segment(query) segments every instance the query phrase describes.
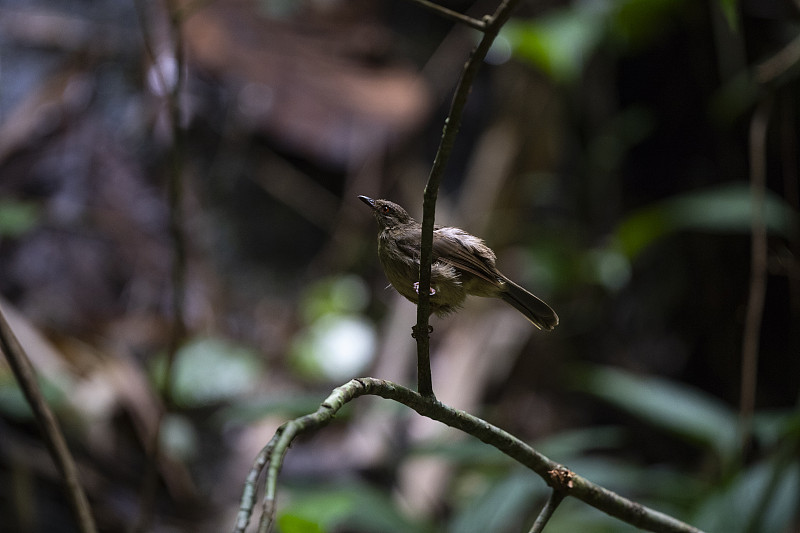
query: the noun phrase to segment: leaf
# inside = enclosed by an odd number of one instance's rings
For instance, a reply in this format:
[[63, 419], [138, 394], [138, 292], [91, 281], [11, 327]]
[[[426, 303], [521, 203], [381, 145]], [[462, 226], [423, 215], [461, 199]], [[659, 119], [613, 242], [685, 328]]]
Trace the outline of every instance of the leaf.
[[739, 18], [737, 6], [737, 0], [718, 0], [718, 3], [723, 14], [724, 15], [729, 27], [733, 31], [738, 31], [739, 27]]
[[558, 461], [563, 462], [572, 457], [577, 457], [602, 448], [611, 448], [620, 446], [623, 441], [623, 429], [616, 426], [595, 426], [586, 428], [563, 431], [537, 442], [535, 447], [541, 452], [548, 456], [558, 458]]
[[712, 96], [709, 106], [709, 116], [723, 128], [731, 128], [735, 122], [744, 116], [748, 116], [755, 104], [761, 96], [759, 85], [749, 71], [743, 71], [722, 83]]
[[[653, 242], [673, 232], [684, 230], [747, 234], [751, 231], [753, 209], [750, 189], [744, 184], [728, 185], [692, 192], [671, 198], [634, 212], [619, 224], [615, 232], [615, 243], [627, 257], [632, 259]], [[768, 231], [786, 236], [792, 236], [796, 231], [798, 221], [790, 206], [778, 196], [769, 192], [766, 196], [763, 213]]]
[[428, 456], [439, 457], [452, 464], [468, 466], [500, 466], [507, 467], [513, 462], [510, 458], [495, 448], [475, 439], [448, 439], [440, 442], [431, 441], [415, 446], [411, 452], [416, 456]]
[[375, 356], [377, 340], [374, 325], [359, 315], [339, 315], [327, 314], [316, 320], [296, 336], [291, 346], [290, 359], [293, 366], [305, 377], [337, 381], [341, 381], [354, 377], [363, 371]]
[[800, 411], [796, 410], [789, 409], [777, 411], [760, 411], [755, 414], [753, 422], [753, 430], [755, 435], [758, 440], [764, 447], [769, 448], [774, 447], [782, 443], [786, 443], [792, 439], [800, 440]]
[[314, 282], [305, 290], [301, 300], [301, 312], [307, 322], [312, 322], [327, 315], [337, 315], [361, 312], [366, 306], [369, 298], [368, 289], [363, 279], [353, 275], [344, 275], [340, 276], [333, 276]]
[[671, 28], [677, 18], [684, 10], [685, 0], [615, 0], [609, 19], [610, 30], [613, 37], [627, 49], [640, 48], [657, 40]]
[[284, 513], [277, 518], [277, 522], [278, 528], [281, 533], [325, 533], [325, 529], [315, 522], [292, 514]]
[[[279, 394], [260, 396], [256, 398], [245, 398], [217, 411], [213, 416], [214, 422], [218, 424], [228, 423], [245, 424], [258, 421], [269, 415], [277, 415], [288, 418], [295, 418], [316, 411], [319, 407], [322, 400], [319, 393], [293, 394], [283, 392]], [[337, 415], [337, 419], [345, 418], [350, 411], [346, 405]]]
[[[9, 417], [24, 420], [33, 420], [33, 413], [27, 400], [10, 370], [6, 372], [0, 371], [0, 412]], [[71, 389], [68, 385], [56, 383], [43, 377], [38, 378], [40, 390], [47, 404], [56, 412], [64, 408], [67, 404], [67, 396]]]
[[422, 522], [412, 520], [401, 514], [388, 496], [379, 490], [368, 485], [357, 483], [340, 483], [335, 485], [317, 485], [312, 488], [293, 488], [291, 501], [278, 518], [279, 523], [284, 515], [290, 515], [299, 520], [316, 525], [324, 531], [340, 528], [350, 531], [380, 531], [384, 533], [402, 533], [410, 531], [424, 532], [430, 530]]
[[604, 20], [588, 9], [561, 9], [531, 21], [519, 22], [511, 21], [502, 29], [502, 35], [507, 39], [518, 56], [531, 62], [557, 82], [574, 82], [581, 74], [584, 65], [601, 39], [604, 29]]
[[640, 530], [573, 498], [567, 498], [558, 508], [545, 529], [546, 532], [561, 533], [569, 532], [590, 533], [640, 533]]
[[[770, 490], [772, 495], [761, 515], [762, 520], [753, 531], [790, 531], [793, 517], [797, 510], [797, 502], [800, 497], [800, 464], [796, 461], [787, 468], [765, 460], [742, 471], [733, 480], [712, 497], [706, 499], [698, 512], [694, 523], [708, 531], [724, 531], [728, 533], [745, 532], [748, 525], [762, 500], [761, 495]], [[773, 477], [775, 467], [779, 468], [777, 477]]]
[[[215, 338], [200, 338], [189, 342], [178, 351], [174, 367], [173, 394], [176, 403], [185, 407], [196, 407], [232, 399], [253, 389], [258, 383], [263, 369], [261, 359], [251, 350], [223, 339]], [[163, 386], [166, 359], [162, 356], [154, 365], [153, 372], [157, 384]]]
[[484, 493], [470, 501], [454, 519], [448, 530], [454, 533], [475, 533], [512, 531], [519, 530], [519, 525], [537, 499], [546, 493], [546, 487], [538, 476], [527, 470], [521, 470], [511, 474], [492, 486]]
[[734, 412], [722, 402], [698, 390], [682, 384], [653, 377], [639, 376], [613, 368], [596, 366], [579, 370], [578, 388], [606, 401], [646, 422], [715, 452], [726, 465], [738, 451], [737, 418]]
[[501, 36], [508, 40], [517, 56], [532, 63], [557, 82], [572, 83], [579, 79], [586, 63], [605, 40], [612, 39], [624, 49], [646, 45], [657, 39], [670, 28], [687, 4], [684, 0], [601, 0], [589, 2], [579, 2], [567, 8], [554, 10], [534, 20], [521, 22], [512, 20], [502, 29]]

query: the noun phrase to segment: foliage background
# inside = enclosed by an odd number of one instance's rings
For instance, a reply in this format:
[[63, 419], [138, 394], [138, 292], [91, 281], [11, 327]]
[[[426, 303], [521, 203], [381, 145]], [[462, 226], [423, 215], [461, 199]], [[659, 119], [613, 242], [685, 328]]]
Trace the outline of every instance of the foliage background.
[[[555, 306], [563, 323], [551, 334], [542, 334], [498, 302], [470, 300], [461, 314], [434, 322], [434, 389], [442, 401], [485, 417], [590, 479], [710, 531], [800, 531], [799, 290], [798, 279], [797, 4], [784, 0], [524, 2], [481, 70], [440, 196], [436, 220], [481, 234], [498, 253], [501, 269]], [[331, 388], [359, 374], [414, 383], [413, 306], [387, 290], [375, 256], [375, 226], [356, 194], [393, 198], [416, 214], [452, 90], [475, 35], [407, 1], [220, 1], [190, 5], [181, 33], [185, 47], [183, 198], [188, 255], [186, 310], [189, 338], [178, 354], [174, 398], [164, 425], [155, 531], [214, 531], [231, 527], [248, 464], [283, 419], [313, 410]], [[178, 72], [163, 3], [2, 1], [0, 15], [0, 291], [4, 310], [38, 370], [79, 463], [101, 530], [124, 531], [141, 519], [140, 500], [146, 443], [154, 431], [171, 320], [171, 243], [166, 188], [171, 141], [164, 93]], [[545, 493], [543, 482], [493, 452], [379, 400], [363, 399], [336, 424], [292, 447], [283, 474], [281, 531], [518, 531], [527, 529]], [[0, 513], [12, 531], [74, 531], [60, 485], [12, 376], [0, 366]], [[766, 108], [768, 281], [761, 327], [753, 437], [744, 444], [739, 417], [742, 342], [751, 266], [751, 117]], [[568, 499], [557, 512], [548, 531], [624, 531], [626, 526]], [[478, 17], [493, 10], [494, 2], [450, 2], [446, 6]], [[775, 57], [788, 57], [785, 69], [758, 69]]]

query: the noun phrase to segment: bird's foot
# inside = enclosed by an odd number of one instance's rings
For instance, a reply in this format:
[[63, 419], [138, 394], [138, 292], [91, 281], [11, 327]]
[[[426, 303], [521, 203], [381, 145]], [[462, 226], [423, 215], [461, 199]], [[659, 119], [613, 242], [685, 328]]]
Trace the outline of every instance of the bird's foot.
[[[417, 294], [419, 294], [419, 282], [415, 282], [413, 286]], [[436, 294], [436, 291], [431, 285], [430, 290], [430, 296], [432, 296]]]
[[[412, 338], [416, 339], [418, 334], [418, 330], [417, 326], [412, 326]], [[428, 325], [428, 334], [432, 333], [434, 328], [430, 325]]]

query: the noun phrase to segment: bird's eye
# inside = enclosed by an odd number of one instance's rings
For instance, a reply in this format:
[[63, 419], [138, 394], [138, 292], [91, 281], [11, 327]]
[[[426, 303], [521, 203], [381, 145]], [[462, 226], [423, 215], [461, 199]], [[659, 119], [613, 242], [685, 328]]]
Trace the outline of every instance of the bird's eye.
[[385, 206], [382, 207], [382, 212], [385, 214], [389, 214], [390, 210], [390, 207], [385, 205]]

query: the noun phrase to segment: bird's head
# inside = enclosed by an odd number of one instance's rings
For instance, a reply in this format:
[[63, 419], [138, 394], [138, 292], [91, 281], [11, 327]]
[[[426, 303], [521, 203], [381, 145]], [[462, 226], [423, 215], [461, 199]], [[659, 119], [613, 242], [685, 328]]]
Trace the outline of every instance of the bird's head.
[[387, 229], [396, 227], [413, 222], [413, 220], [405, 210], [399, 205], [391, 201], [380, 199], [373, 199], [363, 195], [358, 197], [361, 200], [371, 208], [376, 219], [381, 229]]

